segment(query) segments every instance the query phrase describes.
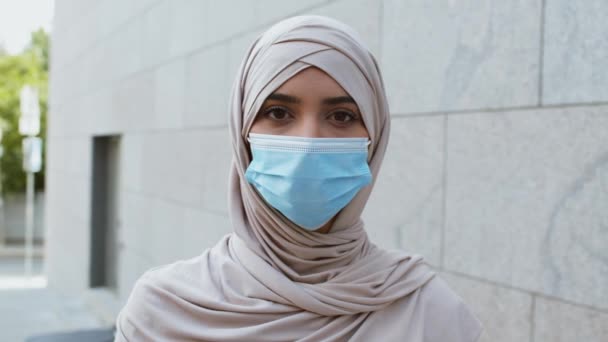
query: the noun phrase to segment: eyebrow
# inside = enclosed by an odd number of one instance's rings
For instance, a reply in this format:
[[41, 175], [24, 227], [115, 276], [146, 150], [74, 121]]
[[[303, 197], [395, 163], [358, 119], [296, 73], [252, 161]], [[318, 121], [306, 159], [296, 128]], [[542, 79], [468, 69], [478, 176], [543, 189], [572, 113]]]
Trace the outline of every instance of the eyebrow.
[[[292, 103], [296, 104], [301, 103], [301, 99], [294, 96], [281, 93], [274, 93], [268, 96], [267, 100], [274, 100], [283, 102]], [[331, 97], [323, 99], [322, 104], [327, 105], [334, 105], [338, 104], [349, 103], [356, 104], [353, 98], [349, 96], [339, 96], [337, 97]]]
[[323, 104], [328, 105], [334, 105], [338, 104], [349, 103], [356, 104], [353, 98], [349, 96], [337, 96], [339, 97], [335, 97], [325, 98], [322, 102]]
[[300, 99], [294, 96], [289, 95], [280, 93], [274, 93], [270, 95], [269, 95], [267, 99], [268, 100], [274, 100], [284, 102], [297, 104], [295, 103], [301, 103]]

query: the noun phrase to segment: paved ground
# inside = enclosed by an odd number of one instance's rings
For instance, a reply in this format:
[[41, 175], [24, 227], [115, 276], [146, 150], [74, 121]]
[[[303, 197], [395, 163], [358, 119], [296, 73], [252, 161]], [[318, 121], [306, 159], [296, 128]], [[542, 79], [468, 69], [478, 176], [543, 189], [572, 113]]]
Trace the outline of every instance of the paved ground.
[[27, 337], [44, 333], [96, 328], [104, 325], [88, 311], [81, 299], [63, 296], [50, 289], [46, 288], [46, 281], [42, 275], [42, 259], [36, 259], [33, 269], [34, 278], [28, 280], [23, 275], [23, 259], [15, 257], [0, 257], [0, 341], [22, 341]]

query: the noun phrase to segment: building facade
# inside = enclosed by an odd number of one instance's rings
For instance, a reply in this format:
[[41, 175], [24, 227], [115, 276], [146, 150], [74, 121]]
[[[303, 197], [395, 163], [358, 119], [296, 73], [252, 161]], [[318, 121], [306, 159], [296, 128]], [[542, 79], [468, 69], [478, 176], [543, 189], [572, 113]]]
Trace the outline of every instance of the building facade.
[[110, 321], [127, 298], [136, 279], [148, 268], [197, 255], [232, 230], [227, 209], [227, 179], [231, 158], [227, 108], [231, 84], [246, 49], [256, 36], [279, 19], [300, 14], [321, 14], [341, 20], [357, 29], [381, 64], [392, 113], [392, 136], [380, 177], [364, 214], [368, 235], [378, 245], [423, 255], [476, 311], [486, 328], [481, 341], [608, 341], [608, 98], [608, 11], [608, 2], [553, 0], [508, 1], [338, 0], [277, 1], [57, 0], [52, 40], [51, 89], [46, 167], [46, 270], [50, 287], [88, 297]]

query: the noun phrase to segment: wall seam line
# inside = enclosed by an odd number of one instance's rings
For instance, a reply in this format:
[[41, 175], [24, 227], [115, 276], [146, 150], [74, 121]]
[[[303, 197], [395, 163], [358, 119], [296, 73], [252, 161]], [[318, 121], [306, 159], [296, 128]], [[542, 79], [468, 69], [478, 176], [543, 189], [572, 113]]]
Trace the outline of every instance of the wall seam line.
[[442, 219], [440, 239], [440, 269], [444, 270], [445, 264], [445, 240], [447, 221], [447, 215], [446, 217], [447, 209], [447, 175], [448, 169], [447, 165], [448, 157], [448, 141], [447, 143], [448, 135], [448, 116], [444, 114], [442, 123], [443, 129], [443, 138], [442, 169], [442, 207], [441, 211]]
[[450, 110], [436, 111], [420, 112], [398, 113], [391, 113], [391, 117], [395, 118], [410, 117], [424, 117], [448, 115], [485, 114], [519, 111], [549, 110], [554, 109], [563, 109], [587, 107], [595, 107], [606, 106], [608, 105], [608, 101], [600, 101], [596, 102], [591, 102], [569, 103], [546, 105], [541, 107], [537, 106], [517, 106], [494, 108], [475, 108], [459, 110]]
[[543, 96], [544, 89], [543, 85], [544, 81], [544, 46], [545, 24], [545, 14], [546, 0], [541, 0], [540, 17], [540, 30], [539, 34], [540, 38], [539, 47], [539, 59], [538, 63], [539, 67], [538, 76], [538, 101], [537, 99], [538, 106], [543, 106]]
[[532, 296], [531, 304], [530, 323], [530, 341], [533, 342], [535, 341], [535, 321], [536, 301], [536, 294]]
[[441, 272], [485, 284], [489, 286], [493, 286], [521, 293], [551, 301], [558, 302], [561, 304], [569, 305], [588, 310], [594, 311], [600, 313], [608, 314], [608, 308], [602, 308], [587, 304], [573, 301], [539, 292], [535, 290], [526, 289], [524, 288], [506, 284], [496, 281], [468, 274], [458, 271], [443, 269]]

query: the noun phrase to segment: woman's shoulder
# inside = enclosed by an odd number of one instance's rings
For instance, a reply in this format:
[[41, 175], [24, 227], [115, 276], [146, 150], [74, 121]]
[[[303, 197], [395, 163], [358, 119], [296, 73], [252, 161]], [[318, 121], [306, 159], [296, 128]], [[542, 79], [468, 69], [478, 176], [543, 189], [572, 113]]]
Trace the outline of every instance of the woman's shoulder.
[[425, 321], [431, 323], [425, 327], [425, 341], [452, 341], [473, 342], [478, 340], [483, 328], [479, 320], [459, 295], [455, 293], [441, 276], [437, 274], [421, 289], [420, 294], [421, 303], [424, 307], [425, 316]]

